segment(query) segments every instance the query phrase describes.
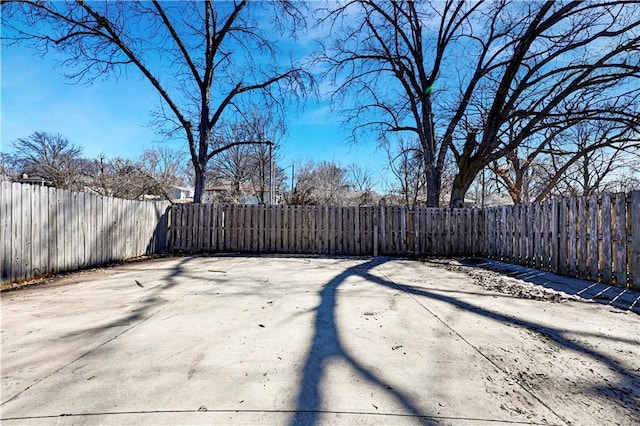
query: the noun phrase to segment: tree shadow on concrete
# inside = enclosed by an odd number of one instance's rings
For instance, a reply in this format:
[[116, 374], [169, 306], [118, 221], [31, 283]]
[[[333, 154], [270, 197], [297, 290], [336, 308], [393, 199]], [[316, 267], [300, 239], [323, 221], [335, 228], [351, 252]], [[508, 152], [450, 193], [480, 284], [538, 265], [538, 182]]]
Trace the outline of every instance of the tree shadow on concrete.
[[177, 264], [171, 268], [168, 274], [162, 277], [157, 284], [152, 281], [146, 281], [142, 276], [135, 278], [131, 277], [126, 279], [128, 284], [133, 288], [138, 290], [145, 296], [132, 311], [125, 315], [114, 318], [96, 327], [88, 328], [77, 331], [61, 337], [63, 338], [74, 337], [84, 334], [99, 334], [115, 327], [123, 327], [130, 326], [124, 332], [146, 320], [160, 311], [161, 304], [168, 303], [162, 296], [163, 293], [175, 287], [179, 284], [178, 279], [184, 279], [189, 277], [185, 267], [190, 262], [195, 259], [192, 257], [187, 257], [179, 260]]
[[614, 360], [585, 345], [576, 342], [566, 337], [564, 331], [530, 321], [502, 314], [462, 301], [450, 296], [439, 294], [414, 286], [399, 284], [371, 274], [367, 272], [361, 277], [382, 286], [398, 290], [410, 295], [447, 303], [465, 311], [495, 320], [501, 323], [520, 327], [534, 332], [544, 338], [548, 338], [561, 347], [587, 356], [593, 360], [604, 365], [617, 375], [618, 381], [616, 388], [611, 384], [603, 383], [601, 387], [591, 389], [596, 393], [608, 399], [617, 406], [622, 402], [635, 412], [640, 414], [640, 376], [627, 369]]
[[412, 415], [423, 420], [423, 424], [437, 424], [428, 421], [427, 415], [421, 411], [411, 399], [400, 391], [393, 388], [382, 379], [364, 367], [346, 351], [341, 342], [340, 332], [336, 320], [337, 292], [339, 287], [351, 276], [368, 276], [367, 271], [388, 261], [388, 259], [375, 258], [365, 263], [349, 268], [324, 285], [320, 293], [321, 301], [316, 309], [315, 332], [307, 358], [302, 371], [302, 378], [300, 384], [300, 391], [297, 398], [296, 412], [291, 421], [291, 425], [313, 425], [317, 424], [323, 411], [322, 394], [322, 382], [330, 361], [342, 360], [359, 373], [361, 377], [380, 388], [384, 392], [388, 393]]
[[[371, 270], [387, 262], [389, 258], [375, 258], [365, 263], [354, 266], [346, 270], [325, 285], [320, 293], [321, 301], [316, 309], [315, 330], [313, 340], [302, 373], [295, 414], [291, 421], [291, 425], [314, 425], [318, 423], [323, 412], [322, 385], [329, 362], [337, 359], [344, 361], [361, 375], [365, 379], [393, 397], [411, 416], [425, 424], [436, 424], [437, 417], [424, 412], [407, 396], [400, 390], [387, 385], [384, 381], [359, 363], [344, 348], [336, 320], [337, 291], [341, 284], [350, 276], [357, 276], [375, 284], [411, 295], [419, 302], [431, 300], [447, 303], [462, 310], [506, 324], [530, 330], [551, 340], [561, 347], [584, 355], [606, 366], [617, 375], [618, 379], [615, 389], [608, 383], [591, 390], [616, 404], [625, 403], [632, 411], [640, 412], [640, 396], [637, 391], [640, 387], [640, 377], [608, 357], [586, 346], [567, 338], [562, 330], [492, 311], [455, 298], [451, 296], [440, 294], [410, 285], [400, 284], [372, 274]], [[498, 364], [494, 364], [498, 369], [503, 370]], [[625, 389], [630, 391], [621, 395]]]

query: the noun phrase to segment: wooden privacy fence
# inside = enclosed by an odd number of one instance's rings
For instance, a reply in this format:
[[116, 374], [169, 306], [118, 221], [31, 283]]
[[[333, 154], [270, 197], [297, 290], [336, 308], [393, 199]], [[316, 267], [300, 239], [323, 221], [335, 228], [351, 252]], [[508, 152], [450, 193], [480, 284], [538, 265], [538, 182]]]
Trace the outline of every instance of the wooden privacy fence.
[[174, 250], [189, 251], [300, 253], [338, 255], [465, 255], [480, 254], [480, 211], [476, 209], [464, 209], [426, 208], [410, 210], [405, 207], [337, 207], [276, 205], [272, 206], [233, 205], [227, 206], [216, 206], [204, 204], [173, 205], [171, 212], [170, 248]]
[[168, 202], [146, 202], [126, 200], [58, 189], [1, 181], [0, 186], [0, 275], [2, 283], [18, 281], [52, 273], [79, 269], [166, 250], [167, 210]]
[[174, 205], [171, 210], [169, 241], [171, 250], [186, 251], [297, 253], [349, 255], [454, 256], [474, 255], [491, 258], [570, 276], [640, 289], [640, 191], [629, 194], [620, 194], [553, 200], [528, 205], [454, 209], [442, 208], [365, 207], [277, 206], [252, 206]]
[[640, 289], [640, 192], [555, 200], [530, 205], [456, 209], [440, 208], [372, 207], [268, 206], [189, 204], [173, 205], [167, 214], [169, 203], [133, 201], [0, 181], [0, 276], [2, 283], [17, 281], [51, 273], [77, 269], [164, 251], [191, 251], [322, 254], [327, 255], [482, 256], [570, 276]]
[[485, 247], [484, 256], [574, 277], [640, 289], [640, 190], [627, 194], [605, 194], [600, 197], [577, 197], [519, 206], [505, 206], [486, 209], [484, 213], [485, 231]]

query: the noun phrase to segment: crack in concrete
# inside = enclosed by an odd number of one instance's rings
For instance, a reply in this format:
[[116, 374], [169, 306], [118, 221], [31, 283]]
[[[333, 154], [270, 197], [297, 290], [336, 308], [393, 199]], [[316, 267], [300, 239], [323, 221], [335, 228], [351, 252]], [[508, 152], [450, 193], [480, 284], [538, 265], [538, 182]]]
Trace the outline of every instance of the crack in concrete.
[[65, 413], [57, 415], [25, 416], [5, 418], [0, 419], [1, 421], [22, 420], [30, 420], [47, 419], [65, 417], [77, 417], [131, 415], [166, 414], [204, 414], [241, 413], [290, 414], [326, 414], [349, 415], [407, 418], [412, 418], [430, 420], [451, 420], [475, 422], [482, 422], [504, 424], [549, 425], [548, 423], [475, 417], [443, 416], [431, 415], [419, 416], [411, 414], [401, 413], [389, 413], [358, 411], [305, 410], [271, 410], [249, 409], [207, 409], [205, 410], [199, 409], [153, 410], [86, 413]]
[[[459, 338], [476, 352], [500, 371], [507, 377], [514, 379], [509, 373], [487, 355], [469, 341], [461, 334], [426, 306], [413, 294], [407, 293], [408, 296], [412, 299], [420, 306], [439, 321]], [[554, 410], [539, 397], [529, 389], [525, 387], [519, 381], [514, 380], [517, 386], [521, 388], [525, 392], [546, 408], [566, 425], [570, 425], [570, 422]], [[387, 274], [383, 271], [381, 271], [382, 274], [387, 281], [391, 283], [400, 291], [403, 289]]]

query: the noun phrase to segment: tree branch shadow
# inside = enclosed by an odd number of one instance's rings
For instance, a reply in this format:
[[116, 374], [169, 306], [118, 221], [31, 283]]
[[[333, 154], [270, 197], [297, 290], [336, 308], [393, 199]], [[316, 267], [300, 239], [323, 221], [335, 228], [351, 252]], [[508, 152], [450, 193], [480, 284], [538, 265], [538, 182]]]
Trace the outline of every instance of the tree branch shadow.
[[618, 376], [617, 390], [629, 390], [626, 394], [622, 395], [618, 392], [612, 392], [610, 386], [603, 383], [601, 387], [592, 388], [595, 392], [609, 399], [616, 404], [620, 404], [622, 398], [632, 411], [640, 412], [640, 377], [610, 358], [584, 345], [567, 338], [564, 331], [534, 322], [498, 313], [457, 299], [453, 297], [435, 293], [409, 285], [399, 284], [371, 274], [367, 273], [361, 277], [385, 287], [395, 289], [411, 295], [447, 303], [461, 309], [505, 324], [514, 325], [534, 332], [551, 340], [561, 347], [587, 356], [595, 361], [603, 364]]
[[[365, 379], [393, 397], [408, 413], [426, 424], [435, 423], [435, 417], [423, 412], [414, 401], [398, 389], [392, 388], [383, 380], [363, 366], [346, 351], [342, 343], [336, 320], [337, 290], [349, 276], [358, 276], [372, 283], [423, 299], [443, 302], [462, 310], [506, 324], [530, 330], [551, 340], [563, 348], [580, 353], [607, 367], [618, 376], [617, 389], [630, 389], [632, 394], [622, 398], [631, 410], [640, 412], [640, 398], [636, 390], [640, 388], [640, 377], [608, 357], [565, 336], [563, 331], [531, 321], [495, 312], [450, 296], [436, 293], [410, 285], [400, 284], [372, 274], [371, 270], [390, 260], [389, 258], [375, 258], [367, 262], [349, 268], [324, 285], [320, 293], [321, 301], [316, 309], [315, 330], [310, 349], [302, 371], [302, 377], [297, 398], [296, 412], [291, 421], [290, 425], [317, 425], [323, 412], [322, 384], [329, 362], [338, 359], [344, 361]], [[620, 404], [621, 392], [612, 391], [611, 386], [603, 384], [591, 390], [617, 404]]]
[[141, 277], [142, 283], [136, 279], [129, 279], [131, 287], [140, 286], [140, 291], [145, 297], [140, 301], [138, 306], [126, 315], [110, 319], [104, 323], [96, 327], [86, 328], [61, 336], [61, 338], [77, 337], [81, 335], [96, 335], [110, 330], [116, 327], [131, 327], [145, 321], [158, 312], [155, 308], [159, 308], [165, 301], [161, 298], [162, 293], [173, 288], [178, 285], [178, 278], [183, 278], [188, 276], [185, 268], [187, 264], [193, 261], [194, 257], [187, 257], [180, 260], [175, 266], [171, 268], [170, 273], [163, 277], [156, 286], [152, 286]]
[[[322, 404], [321, 387], [324, 374], [330, 361], [338, 359], [344, 361], [356, 371], [362, 378], [378, 387], [390, 395], [413, 416], [424, 424], [438, 424], [427, 417], [408, 396], [393, 388], [381, 378], [363, 366], [346, 351], [341, 342], [336, 320], [337, 293], [340, 285], [350, 276], [366, 276], [366, 271], [390, 260], [378, 258], [348, 269], [326, 284], [320, 293], [321, 299], [320, 305], [316, 308], [315, 332], [310, 351], [303, 370], [303, 384], [299, 393], [296, 412], [291, 424], [300, 425], [312, 425], [317, 423], [322, 412]], [[163, 301], [161, 297], [162, 293], [179, 285], [179, 280], [189, 276], [186, 267], [195, 257], [187, 257], [180, 260], [160, 281], [157, 285], [150, 286], [148, 282], [137, 283], [148, 287], [139, 289], [146, 294], [139, 306], [126, 315], [114, 318], [96, 327], [87, 328], [62, 336], [62, 338], [75, 338], [79, 336], [96, 335], [107, 332], [115, 327], [123, 327], [118, 335], [124, 333], [155, 315]], [[232, 257], [247, 257], [234, 255]]]
[[314, 425], [319, 422], [323, 409], [321, 386], [329, 362], [335, 360], [342, 360], [358, 372], [360, 376], [389, 394], [412, 415], [422, 419], [424, 424], [429, 424], [427, 417], [410, 398], [398, 390], [393, 388], [382, 379], [363, 366], [346, 351], [341, 342], [340, 334], [336, 320], [337, 290], [350, 276], [367, 276], [366, 271], [385, 263], [389, 259], [375, 258], [365, 263], [349, 268], [324, 285], [320, 293], [321, 301], [316, 309], [315, 332], [307, 358], [303, 368], [295, 414], [291, 421], [291, 425]]

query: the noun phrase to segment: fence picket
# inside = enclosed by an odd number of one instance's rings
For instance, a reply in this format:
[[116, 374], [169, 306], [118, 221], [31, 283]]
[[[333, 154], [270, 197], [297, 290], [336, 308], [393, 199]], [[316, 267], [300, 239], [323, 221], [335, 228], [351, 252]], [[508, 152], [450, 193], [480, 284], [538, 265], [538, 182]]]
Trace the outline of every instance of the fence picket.
[[598, 201], [595, 195], [592, 195], [589, 199], [588, 213], [589, 215], [589, 254], [588, 259], [589, 279], [593, 281], [599, 281], [599, 250], [598, 215]]
[[548, 260], [549, 251], [548, 246], [549, 242], [548, 229], [549, 222], [548, 207], [548, 202], [544, 201], [546, 202], [539, 203], [539, 223], [538, 225], [540, 233], [539, 248], [539, 269], [544, 270], [549, 270], [549, 258]]
[[[57, 218], [59, 214], [57, 207], [57, 191], [53, 188], [47, 188], [48, 204], [48, 225], [47, 229], [42, 231], [47, 233], [48, 246], [47, 265], [46, 273], [53, 273], [59, 270], [59, 264], [58, 260], [59, 248], [63, 241], [58, 235]], [[99, 253], [96, 257], [96, 264], [101, 264], [105, 262], [104, 243], [104, 230], [106, 227], [103, 223], [103, 214], [101, 210], [101, 215], [98, 224], [100, 226], [97, 238], [99, 242]], [[104, 203], [99, 203], [101, 209]]]
[[635, 191], [631, 193], [630, 200], [630, 209], [628, 210], [630, 221], [631, 240], [630, 261], [630, 271], [632, 279], [631, 282], [631, 287], [640, 291], [640, 191]]
[[524, 264], [523, 253], [525, 249], [525, 240], [524, 242], [525, 233], [524, 206], [520, 205], [516, 205], [513, 211], [512, 220], [513, 246], [508, 261], [513, 263]]
[[559, 210], [559, 238], [557, 246], [558, 246], [558, 270], [560, 274], [567, 275], [568, 238], [569, 233], [567, 220], [568, 210], [567, 200], [559, 200], [558, 204]]
[[587, 244], [587, 230], [588, 226], [586, 204], [586, 198], [581, 196], [578, 200], [577, 225], [578, 239], [577, 257], [578, 265], [578, 269], [577, 276], [582, 279], [587, 279], [587, 263], [588, 259]]
[[567, 269], [569, 275], [575, 276], [576, 272], [577, 249], [577, 237], [576, 214], [576, 198], [572, 196], [569, 200], [568, 211], [568, 234]]
[[614, 214], [613, 223], [615, 231], [615, 242], [614, 273], [616, 286], [626, 287], [627, 283], [627, 235], [626, 230], [627, 226], [626, 203], [626, 195], [623, 193], [614, 194]]
[[601, 267], [602, 280], [607, 283], [611, 281], [612, 277], [612, 239], [611, 206], [611, 200], [608, 194], [604, 194], [602, 197], [601, 208], [601, 230], [602, 234], [601, 255], [601, 262], [600, 269]]

